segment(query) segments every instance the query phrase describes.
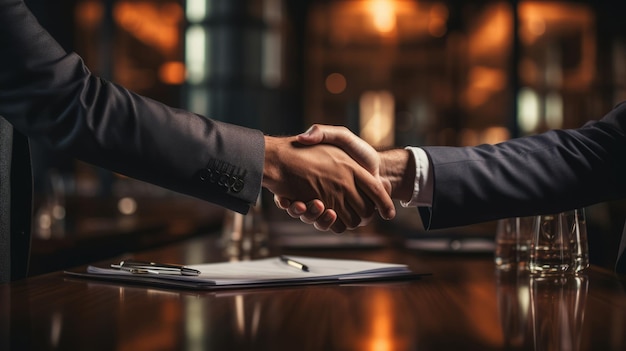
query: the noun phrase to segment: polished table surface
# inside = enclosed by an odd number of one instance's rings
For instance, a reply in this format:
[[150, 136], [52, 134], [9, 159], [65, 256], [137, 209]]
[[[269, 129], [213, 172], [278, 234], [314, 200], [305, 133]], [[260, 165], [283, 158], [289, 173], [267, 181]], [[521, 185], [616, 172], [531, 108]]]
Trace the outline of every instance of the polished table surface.
[[[69, 277], [59, 272], [34, 277], [0, 286], [0, 350], [377, 350], [513, 350], [517, 349], [558, 350], [626, 350], [626, 296], [624, 279], [594, 266], [578, 277], [534, 278], [522, 273], [496, 271], [490, 255], [428, 254], [391, 247], [361, 249], [280, 251], [270, 249], [270, 254], [286, 252], [312, 256], [361, 259], [408, 264], [415, 272], [429, 272], [433, 275], [411, 282], [384, 282], [365, 284], [311, 286], [213, 292], [186, 290], [167, 290]], [[135, 258], [192, 264], [226, 260], [216, 235], [206, 235], [156, 250], [134, 254]]]

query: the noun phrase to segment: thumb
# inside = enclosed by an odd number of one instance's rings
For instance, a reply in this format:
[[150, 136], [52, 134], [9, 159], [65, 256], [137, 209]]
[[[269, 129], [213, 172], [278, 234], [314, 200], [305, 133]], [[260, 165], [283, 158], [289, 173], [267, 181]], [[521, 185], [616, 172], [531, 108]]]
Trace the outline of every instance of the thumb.
[[321, 143], [324, 139], [324, 133], [318, 125], [312, 125], [308, 130], [296, 136], [296, 140], [300, 143], [306, 145], [312, 145]]

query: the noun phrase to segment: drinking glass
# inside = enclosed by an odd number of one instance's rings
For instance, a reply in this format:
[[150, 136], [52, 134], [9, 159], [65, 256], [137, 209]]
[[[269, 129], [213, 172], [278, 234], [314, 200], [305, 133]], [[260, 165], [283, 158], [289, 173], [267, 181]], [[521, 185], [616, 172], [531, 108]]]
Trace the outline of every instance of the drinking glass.
[[269, 230], [261, 207], [261, 201], [259, 197], [257, 205], [252, 207], [247, 215], [245, 215], [231, 211], [226, 211], [222, 228], [222, 242], [225, 256], [232, 260], [249, 260], [255, 257], [263, 257], [269, 255], [268, 246]]
[[502, 219], [498, 221], [495, 240], [496, 246], [494, 256], [496, 267], [501, 270], [508, 270], [514, 268], [522, 270], [526, 270], [529, 260], [529, 252], [531, 241], [536, 225], [536, 216], [530, 217], [521, 217]]
[[532, 273], [546, 274], [577, 273], [588, 267], [589, 263], [585, 216], [583, 208], [555, 214], [541, 215], [536, 217], [536, 225], [530, 249], [530, 255], [529, 268]]

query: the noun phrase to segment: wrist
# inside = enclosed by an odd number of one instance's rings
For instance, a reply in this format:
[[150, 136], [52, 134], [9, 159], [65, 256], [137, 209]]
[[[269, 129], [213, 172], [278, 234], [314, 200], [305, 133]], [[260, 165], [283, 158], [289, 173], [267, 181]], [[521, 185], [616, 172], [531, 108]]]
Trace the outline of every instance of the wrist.
[[413, 193], [416, 170], [415, 160], [410, 151], [405, 149], [395, 149], [391, 150], [379, 152], [381, 163], [380, 173], [382, 178], [386, 179], [391, 185], [391, 197], [396, 200], [409, 201], [412, 197]]
[[268, 189], [273, 189], [277, 181], [281, 178], [280, 176], [281, 170], [279, 164], [279, 138], [275, 137], [268, 136], [264, 136], [265, 142], [265, 147], [264, 162], [263, 171], [262, 186]]

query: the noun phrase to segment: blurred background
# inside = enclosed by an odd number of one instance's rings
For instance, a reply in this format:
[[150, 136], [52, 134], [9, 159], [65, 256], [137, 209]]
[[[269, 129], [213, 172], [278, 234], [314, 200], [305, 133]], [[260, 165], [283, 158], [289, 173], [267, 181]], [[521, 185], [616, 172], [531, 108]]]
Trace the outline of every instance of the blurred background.
[[[608, 0], [578, 1], [268, 0], [25, 0], [40, 21], [67, 50], [77, 52], [95, 74], [174, 107], [184, 108], [208, 117], [262, 130], [268, 134], [296, 134], [314, 123], [345, 125], [377, 148], [401, 147], [407, 145], [472, 145], [492, 143], [557, 128], [577, 128], [590, 119], [598, 119], [626, 97], [626, 23], [622, 18], [626, 4]], [[35, 201], [32, 275], [221, 229], [225, 213], [219, 207], [140, 182], [59, 155], [34, 144]], [[592, 262], [610, 266], [626, 212], [622, 201], [597, 205], [587, 209]], [[394, 223], [372, 223], [371, 227], [394, 225], [393, 233], [409, 237], [424, 234], [414, 209], [401, 212]], [[263, 195], [262, 208], [268, 220], [284, 221], [288, 216], [274, 209], [270, 194]], [[459, 233], [495, 234], [490, 223], [454, 230]]]

